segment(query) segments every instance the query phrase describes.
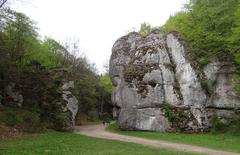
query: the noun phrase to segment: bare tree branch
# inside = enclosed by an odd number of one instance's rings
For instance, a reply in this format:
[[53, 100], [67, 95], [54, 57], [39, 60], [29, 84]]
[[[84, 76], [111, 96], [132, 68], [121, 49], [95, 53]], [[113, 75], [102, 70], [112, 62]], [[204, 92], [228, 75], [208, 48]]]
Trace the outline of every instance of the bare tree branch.
[[2, 8], [2, 6], [8, 1], [6, 0], [0, 0], [0, 8]]

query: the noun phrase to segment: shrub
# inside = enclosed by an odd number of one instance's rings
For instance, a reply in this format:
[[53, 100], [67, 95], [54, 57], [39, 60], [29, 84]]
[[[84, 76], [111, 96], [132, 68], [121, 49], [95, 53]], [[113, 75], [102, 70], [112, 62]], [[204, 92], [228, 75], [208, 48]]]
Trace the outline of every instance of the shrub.
[[215, 114], [212, 116], [211, 124], [212, 124], [211, 132], [215, 133], [219, 132], [223, 132], [226, 125], [225, 123], [221, 122], [220, 118]]
[[0, 120], [1, 122], [7, 124], [5, 125], [12, 126], [19, 125], [23, 123], [23, 119], [22, 117], [18, 117], [18, 113], [17, 115], [15, 108], [1, 108], [0, 116]]
[[208, 63], [209, 65], [209, 60], [206, 58], [202, 58], [200, 59], [199, 60], [199, 64], [203, 67], [207, 65]]
[[225, 122], [221, 121], [220, 117], [218, 117], [215, 113], [212, 117], [211, 123], [212, 125], [211, 132], [214, 133], [225, 133], [233, 135], [240, 135], [240, 119], [238, 118], [237, 118], [233, 120], [228, 120]]
[[202, 88], [202, 90], [203, 88], [205, 92], [209, 95], [211, 95], [213, 90], [212, 91], [212, 86], [210, 82], [211, 81], [206, 80], [202, 80], [201, 79], [200, 84]]
[[168, 119], [169, 122], [174, 123], [175, 123], [177, 119], [173, 109], [172, 108], [170, 104], [166, 103], [163, 105], [164, 116]]
[[236, 74], [234, 77], [234, 89], [239, 96], [240, 94], [240, 74]]
[[15, 108], [11, 107], [0, 107], [0, 123], [10, 127], [17, 127], [21, 129], [22, 131], [27, 132], [40, 132], [45, 130], [46, 125], [42, 125], [45, 124], [41, 122], [39, 113], [32, 109]]

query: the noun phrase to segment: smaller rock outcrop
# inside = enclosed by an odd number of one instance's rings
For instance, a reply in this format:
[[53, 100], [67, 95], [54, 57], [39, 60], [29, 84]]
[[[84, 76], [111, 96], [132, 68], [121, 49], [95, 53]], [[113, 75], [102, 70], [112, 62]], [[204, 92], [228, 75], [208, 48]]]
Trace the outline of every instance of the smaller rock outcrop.
[[211, 94], [210, 95], [207, 102], [206, 106], [208, 117], [208, 118], [212, 118], [213, 116], [217, 116], [220, 121], [224, 123], [228, 122], [228, 121], [240, 119], [240, 96], [237, 95], [233, 88], [234, 84], [234, 82], [233, 77], [236, 72], [236, 69], [232, 63], [232, 62], [228, 57], [224, 59], [224, 61], [219, 62], [221, 61], [216, 60], [208, 64], [203, 70], [206, 76], [208, 83], [208, 88]]
[[15, 84], [12, 82], [10, 82], [5, 88], [6, 99], [8, 103], [9, 104], [13, 106], [16, 106], [21, 107], [23, 103], [23, 98], [22, 94], [19, 93], [21, 92], [16, 91], [15, 88]]
[[55, 69], [57, 70], [45, 71], [39, 71], [31, 72], [31, 71], [18, 74], [15, 72], [10, 72], [7, 74], [11, 75], [4, 81], [8, 81], [8, 83], [4, 82], [0, 83], [3, 85], [0, 91], [3, 98], [3, 106], [14, 107], [29, 109], [31, 109], [42, 112], [39, 114], [40, 120], [47, 123], [49, 128], [52, 128], [61, 131], [72, 131], [75, 123], [75, 118], [78, 111], [78, 102], [77, 98], [73, 95], [74, 87], [74, 81], [68, 78], [67, 74], [68, 74], [67, 70], [61, 69]]
[[64, 99], [67, 103], [65, 108], [63, 108], [65, 112], [68, 110], [70, 111], [72, 115], [71, 119], [73, 127], [75, 124], [75, 118], [77, 114], [78, 110], [78, 101], [76, 97], [72, 94], [71, 89], [74, 89], [74, 81], [70, 81], [66, 83], [65, 82], [63, 86], [62, 87], [62, 93], [63, 101]]

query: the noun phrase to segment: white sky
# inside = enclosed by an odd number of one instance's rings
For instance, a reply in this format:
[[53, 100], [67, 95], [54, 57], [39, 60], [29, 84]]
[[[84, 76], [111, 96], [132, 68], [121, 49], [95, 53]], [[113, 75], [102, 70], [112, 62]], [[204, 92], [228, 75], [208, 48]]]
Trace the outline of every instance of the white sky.
[[103, 64], [109, 60], [111, 53], [111, 49], [115, 41], [120, 37], [132, 30], [138, 30], [141, 23], [146, 22], [154, 26], [159, 26], [165, 23], [169, 16], [174, 13], [181, 10], [182, 6], [188, 0], [64, 0], [20, 0], [24, 2], [20, 4], [17, 0], [8, 0], [16, 5], [14, 9], [24, 13], [37, 22], [37, 26], [39, 27], [39, 31], [42, 36], [48, 36], [64, 43], [69, 38], [79, 38], [81, 49], [92, 63], [96, 64], [97, 69], [101, 72], [103, 71]]

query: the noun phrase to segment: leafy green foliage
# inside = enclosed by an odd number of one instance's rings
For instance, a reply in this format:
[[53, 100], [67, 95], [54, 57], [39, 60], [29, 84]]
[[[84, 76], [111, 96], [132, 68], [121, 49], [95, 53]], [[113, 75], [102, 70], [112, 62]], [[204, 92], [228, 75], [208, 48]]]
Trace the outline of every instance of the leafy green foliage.
[[105, 72], [104, 74], [100, 76], [99, 83], [98, 87], [97, 88], [99, 93], [98, 94], [98, 99], [100, 102], [99, 101], [98, 107], [99, 115], [101, 119], [106, 121], [112, 119], [112, 112], [113, 106], [111, 102], [111, 96], [113, 87], [112, 84], [110, 77], [108, 71], [109, 73], [108, 67], [109, 69], [109, 65], [106, 63], [104, 66], [105, 70]]
[[142, 22], [139, 32], [142, 36], [146, 36], [151, 32], [152, 28], [153, 27], [149, 24], [145, 22], [143, 24]]
[[112, 86], [113, 88], [112, 84], [109, 74], [105, 73], [107, 74], [102, 75], [100, 78], [100, 86], [102, 86], [107, 93], [111, 94], [112, 92]]
[[188, 129], [188, 123], [190, 119], [191, 115], [188, 111], [184, 111], [186, 110], [180, 108], [176, 108], [171, 105], [168, 103], [164, 103], [162, 107], [162, 109], [164, 113], [164, 115], [168, 120], [171, 124], [172, 130], [174, 132], [181, 132], [185, 130], [187, 127]]
[[211, 83], [207, 80], [202, 80], [200, 81], [201, 87], [204, 89], [202, 90], [206, 90], [204, 91], [209, 95], [211, 95], [213, 91], [213, 89]]
[[[64, 46], [57, 41], [51, 38], [45, 38], [43, 41], [39, 39], [40, 37], [35, 22], [25, 15], [7, 8], [0, 10], [0, 94], [4, 93], [4, 87], [10, 82], [14, 81], [18, 85], [21, 93], [23, 93], [24, 99], [24, 107], [33, 107], [37, 109], [37, 114], [40, 114], [40, 118], [46, 121], [46, 119], [52, 128], [60, 128], [66, 125], [63, 124], [69, 123], [68, 113], [63, 113], [56, 104], [58, 102], [62, 102], [57, 99], [61, 98], [60, 88], [63, 80], [74, 81], [75, 87], [73, 91], [79, 102], [80, 113], [91, 115], [95, 119], [102, 109], [106, 108], [109, 114], [111, 111], [110, 103], [111, 99], [111, 85], [108, 74], [101, 77], [98, 76], [94, 67], [84, 56], [78, 57], [75, 55], [81, 52], [76, 43], [66, 43]], [[17, 125], [21, 118], [15, 115], [10, 118], [9, 123]], [[4, 105], [8, 105], [7, 100], [0, 98]], [[61, 70], [65, 71], [67, 75], [63, 77]], [[99, 113], [93, 113], [93, 111], [97, 111]], [[103, 104], [102, 108], [98, 107]], [[9, 113], [10, 115], [14, 113]]]
[[239, 38], [240, 34], [240, 8], [239, 10], [240, 2], [238, 8], [238, 9], [236, 13], [236, 25], [232, 28], [233, 34], [229, 39], [231, 47], [233, 48], [233, 52], [235, 60], [235, 61], [239, 66], [240, 62], [240, 51], [239, 53], [240, 47], [240, 36]]
[[172, 108], [170, 104], [166, 103], [163, 105], [164, 116], [168, 119], [169, 122], [174, 123], [177, 121], [176, 114], [175, 114], [173, 109]]
[[174, 31], [178, 31], [184, 34], [184, 36], [186, 32], [192, 32], [190, 31], [191, 27], [187, 27], [190, 25], [192, 19], [190, 15], [186, 12], [179, 12], [174, 15], [175, 16], [170, 16], [170, 17], [166, 23], [160, 28], [161, 30], [167, 33], [167, 32]]
[[84, 113], [87, 113], [91, 111], [91, 109], [95, 108], [97, 104], [97, 93], [96, 91], [97, 79], [91, 77], [87, 75], [83, 75], [83, 76], [78, 78], [81, 78], [77, 80], [75, 84], [76, 84], [75, 93], [79, 101], [79, 106], [80, 104], [79, 110]]
[[5, 63], [6, 61], [10, 64], [21, 64], [23, 58], [26, 54], [34, 45], [37, 41], [36, 40], [37, 34], [34, 27], [34, 23], [27, 17], [24, 14], [18, 13], [9, 9], [4, 9], [0, 12], [4, 14], [3, 15], [0, 20], [3, 27], [1, 27], [1, 43], [0, 50], [1, 56], [3, 56], [7, 60], [2, 61]]
[[238, 135], [239, 137], [240, 133], [240, 123], [239, 118], [234, 119], [230, 120], [227, 122], [223, 122], [217, 115], [213, 115], [212, 118], [211, 122], [212, 126], [211, 131], [213, 133], [225, 133], [233, 135]]
[[187, 41], [190, 42], [192, 47], [197, 50], [198, 56], [205, 57], [205, 58], [215, 56], [219, 54], [219, 53], [223, 53], [230, 52], [228, 38], [234, 33], [230, 30], [234, 27], [237, 17], [236, 19], [235, 13], [237, 10], [238, 0], [231, 0], [227, 1], [223, 0], [192, 0], [187, 6], [185, 11], [177, 13], [175, 16], [170, 17], [166, 24], [162, 27], [164, 31], [169, 31], [176, 30], [182, 33]]
[[113, 89], [112, 83], [110, 79], [110, 77], [108, 73], [106, 73], [100, 77], [100, 79], [98, 89], [99, 95], [98, 97], [100, 102], [99, 103], [98, 109], [99, 109], [101, 119], [106, 120], [112, 119], [112, 111], [113, 107], [111, 101], [112, 87]]
[[226, 125], [226, 124], [222, 122], [221, 121], [217, 115], [213, 115], [212, 118], [211, 122], [212, 126], [211, 130], [213, 131], [211, 132], [221, 132], [219, 131], [223, 132], [224, 125], [225, 127]]
[[0, 59], [6, 59], [2, 61], [5, 65], [13, 64], [11, 65], [16, 65], [21, 68], [25, 68], [32, 65], [34, 63], [39, 63], [40, 66], [47, 68], [51, 68], [60, 67], [61, 63], [63, 60], [63, 56], [61, 52], [65, 50], [61, 45], [52, 39], [48, 38], [42, 43], [39, 39], [35, 22], [33, 21], [23, 14], [9, 9], [8, 8], [1, 10], [2, 16], [0, 16], [0, 22], [2, 26], [0, 29], [0, 40], [2, 41], [0, 45], [0, 53], [2, 57]]
[[218, 58], [222, 61], [227, 54], [231, 58], [233, 57], [234, 62], [238, 67], [240, 64], [240, 14], [240, 1], [238, 0], [190, 0], [190, 2], [185, 5], [185, 10], [177, 13], [169, 18], [165, 25], [160, 28], [166, 32], [177, 31], [181, 33], [185, 39], [189, 44], [190, 53], [194, 61], [196, 61], [203, 66], [207, 64], [213, 59]]
[[50, 68], [54, 68], [61, 67], [63, 63], [64, 59], [64, 57], [61, 53], [66, 51], [66, 50], [61, 44], [50, 38], [46, 38], [43, 43], [39, 44], [39, 46], [35, 48], [33, 52], [28, 56], [30, 57], [26, 57], [25, 61], [26, 65], [30, 65], [35, 62], [39, 63], [42, 67], [50, 69]]
[[239, 96], [240, 94], [240, 75], [238, 74], [237, 73], [234, 77], [234, 88], [238, 94]]

